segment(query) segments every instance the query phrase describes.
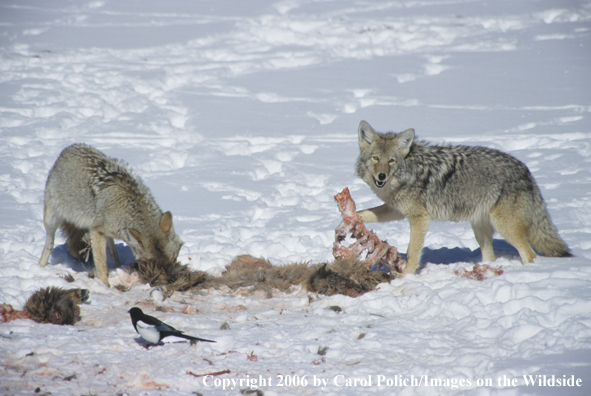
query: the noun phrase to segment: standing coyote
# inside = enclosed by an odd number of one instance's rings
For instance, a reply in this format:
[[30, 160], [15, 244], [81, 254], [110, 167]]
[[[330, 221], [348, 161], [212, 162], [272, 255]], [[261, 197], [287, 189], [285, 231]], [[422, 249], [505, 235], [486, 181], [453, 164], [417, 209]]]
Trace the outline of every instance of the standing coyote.
[[429, 145], [421, 141], [415, 141], [415, 131], [411, 129], [398, 133], [377, 133], [366, 121], [361, 121], [358, 130], [358, 141], [360, 152], [356, 166], [356, 174], [366, 182], [385, 204], [358, 212], [364, 222], [382, 222], [408, 218], [410, 226], [410, 238], [407, 254], [407, 264], [402, 274], [411, 273], [418, 268], [425, 236], [431, 220], [442, 221], [470, 221], [484, 260], [495, 261], [492, 243], [492, 237], [495, 229], [512, 245], [518, 250], [523, 263], [532, 262], [536, 255], [530, 244], [539, 252], [552, 257], [570, 256], [569, 248], [559, 236], [550, 218], [539, 189], [529, 170], [522, 162], [507, 154], [493, 149], [482, 147]]
[[127, 243], [132, 250], [136, 258], [175, 260], [183, 243], [174, 231], [171, 212], [162, 213], [146, 186], [130, 172], [125, 163], [109, 157], [90, 146], [83, 144], [74, 144], [64, 149], [49, 173], [45, 192], [44, 223], [47, 235], [44, 249], [39, 264], [44, 267], [48, 262], [54, 245], [55, 233], [58, 227], [63, 230], [68, 250], [73, 257], [78, 258], [86, 240], [90, 242], [98, 278], [109, 287], [106, 249], [108, 244], [109, 252], [115, 265], [121, 266], [112, 238], [121, 239]]

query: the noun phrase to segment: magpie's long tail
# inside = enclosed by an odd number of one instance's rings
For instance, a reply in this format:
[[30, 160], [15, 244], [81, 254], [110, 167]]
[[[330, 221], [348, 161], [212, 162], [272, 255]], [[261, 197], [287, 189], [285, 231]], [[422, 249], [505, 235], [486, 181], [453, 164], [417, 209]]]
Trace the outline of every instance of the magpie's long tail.
[[197, 337], [190, 336], [183, 333], [179, 333], [181, 334], [175, 334], [175, 336], [187, 339], [193, 341], [198, 342], [196, 341], [205, 342], [210, 342], [215, 343], [216, 341], [205, 339]]

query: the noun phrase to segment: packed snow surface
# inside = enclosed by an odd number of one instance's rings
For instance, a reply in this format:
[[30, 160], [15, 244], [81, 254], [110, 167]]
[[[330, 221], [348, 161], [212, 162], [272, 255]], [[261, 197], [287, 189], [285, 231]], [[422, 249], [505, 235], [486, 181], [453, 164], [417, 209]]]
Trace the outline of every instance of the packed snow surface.
[[[48, 286], [89, 288], [91, 300], [81, 306], [82, 318], [74, 327], [43, 324], [21, 319], [0, 325], [0, 394], [173, 394], [234, 395], [257, 388], [265, 394], [536, 395], [590, 395], [591, 389], [591, 5], [590, 1], [528, 0], [371, 1], [351, 0], [160, 1], [4, 0], [0, 7], [0, 301], [21, 309], [34, 290]], [[173, 211], [175, 228], [185, 243], [179, 257], [181, 263], [217, 275], [239, 254], [266, 258], [275, 264], [330, 261], [335, 228], [341, 220], [333, 196], [347, 186], [360, 209], [381, 204], [368, 187], [355, 177], [357, 125], [364, 119], [379, 131], [416, 129], [418, 137], [435, 143], [481, 145], [506, 151], [525, 163], [536, 178], [558, 231], [573, 251], [574, 258], [538, 258], [523, 266], [515, 249], [499, 238], [493, 242], [503, 274], [480, 282], [455, 275], [454, 271], [478, 263], [480, 253], [469, 223], [433, 223], [428, 232], [420, 271], [358, 297], [312, 295], [300, 288], [268, 298], [263, 295], [216, 290], [176, 293], [164, 302], [144, 284], [122, 292], [88, 276], [88, 268], [69, 257], [59, 235], [48, 267], [37, 266], [45, 240], [43, 200], [46, 175], [62, 149], [75, 142], [88, 143], [110, 156], [125, 160], [152, 192], [161, 209]], [[186, 340], [167, 338], [164, 345], [143, 349], [126, 311], [135, 305], [186, 333], [218, 341], [191, 346]], [[369, 225], [380, 236], [405, 253], [409, 237], [408, 221]], [[110, 269], [111, 284], [129, 282], [125, 269]], [[129, 247], [117, 240], [118, 252], [127, 266], [134, 259]], [[65, 274], [73, 274], [75, 283], [64, 281]]]

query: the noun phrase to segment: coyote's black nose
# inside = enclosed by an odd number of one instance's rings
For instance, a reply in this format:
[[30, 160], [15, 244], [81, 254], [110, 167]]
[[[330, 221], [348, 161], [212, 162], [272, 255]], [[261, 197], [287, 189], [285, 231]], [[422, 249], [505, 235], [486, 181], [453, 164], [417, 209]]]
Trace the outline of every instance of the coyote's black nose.
[[386, 179], [386, 175], [385, 173], [381, 173], [378, 175], [378, 179], [381, 181], [384, 181]]

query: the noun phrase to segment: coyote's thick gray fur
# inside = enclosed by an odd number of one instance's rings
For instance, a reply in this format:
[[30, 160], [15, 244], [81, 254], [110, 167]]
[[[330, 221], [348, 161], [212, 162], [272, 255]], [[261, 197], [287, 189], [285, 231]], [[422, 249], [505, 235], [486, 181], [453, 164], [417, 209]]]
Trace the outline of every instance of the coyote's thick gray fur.
[[424, 240], [430, 221], [467, 221], [471, 223], [477, 241], [480, 246], [484, 260], [495, 261], [492, 243], [494, 229], [518, 250], [523, 263], [532, 262], [536, 255], [531, 245], [541, 254], [555, 257], [570, 256], [569, 247], [559, 236], [551, 220], [537, 184], [525, 164], [513, 157], [497, 150], [483, 147], [429, 145], [424, 142], [415, 140], [415, 131], [411, 129], [398, 133], [377, 133], [366, 121], [361, 121], [358, 130], [358, 141], [360, 152], [356, 167], [356, 174], [367, 183], [384, 204], [374, 208], [358, 211], [363, 222], [382, 222], [408, 218], [410, 226], [410, 238], [407, 254], [407, 264], [402, 274], [414, 272], [418, 268]]
[[162, 213], [147, 187], [133, 175], [124, 162], [108, 157], [92, 147], [84, 144], [74, 144], [64, 149], [49, 172], [45, 192], [44, 223], [47, 235], [46, 243], [39, 264], [44, 267], [48, 262], [54, 245], [55, 231], [60, 227], [67, 239], [66, 245], [71, 255], [77, 259], [80, 255], [80, 251], [89, 241], [96, 268], [97, 276], [108, 286], [108, 272], [106, 251], [107, 245], [115, 266], [119, 266], [120, 262], [112, 238], [124, 240], [129, 246], [137, 259], [162, 259], [175, 261], [183, 243], [174, 230], [171, 212]]

